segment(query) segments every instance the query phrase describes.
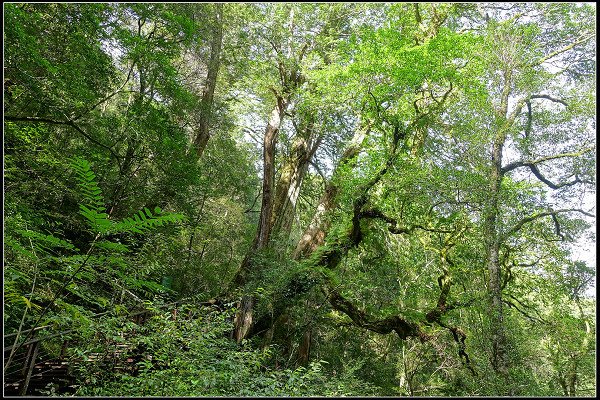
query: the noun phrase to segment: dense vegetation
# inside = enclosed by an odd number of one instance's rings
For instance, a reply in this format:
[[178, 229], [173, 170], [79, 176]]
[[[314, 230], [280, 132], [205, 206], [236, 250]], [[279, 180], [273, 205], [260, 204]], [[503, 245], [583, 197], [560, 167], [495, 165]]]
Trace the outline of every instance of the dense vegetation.
[[[318, 3], [191, 3], [181, 4], [121, 3], [8, 3], [4, 7], [4, 333], [53, 324], [55, 331], [74, 328], [72, 360], [105, 351], [125, 336], [134, 344], [131, 356], [141, 357], [134, 371], [104, 369], [92, 363], [77, 363], [77, 395], [175, 396], [260, 395], [593, 396], [595, 392], [595, 260], [585, 262], [577, 248], [595, 240], [595, 7], [580, 3]], [[143, 306], [157, 311], [143, 327], [121, 317], [124, 313]], [[160, 305], [174, 301], [195, 318], [175, 319]]]

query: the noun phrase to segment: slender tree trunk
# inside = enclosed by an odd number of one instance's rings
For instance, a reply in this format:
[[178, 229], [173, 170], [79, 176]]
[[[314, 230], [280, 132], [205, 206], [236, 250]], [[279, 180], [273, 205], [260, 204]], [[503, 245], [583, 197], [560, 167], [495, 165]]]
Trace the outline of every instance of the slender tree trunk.
[[310, 354], [312, 338], [312, 329], [307, 329], [304, 333], [301, 342], [299, 346], [298, 355], [298, 359], [297, 363], [300, 365], [306, 366], [310, 359]]
[[498, 200], [502, 176], [501, 170], [502, 150], [503, 141], [497, 141], [494, 145], [492, 159], [492, 166], [490, 176], [489, 200], [484, 221], [484, 232], [486, 251], [486, 265], [489, 276], [488, 286], [490, 306], [490, 312], [492, 336], [492, 365], [495, 370], [502, 374], [507, 373], [507, 368], [505, 344], [506, 340], [504, 330], [502, 297], [501, 288], [501, 276], [499, 256], [499, 250], [500, 244], [497, 231], [498, 207]]
[[513, 121], [509, 121], [508, 112], [508, 103], [511, 91], [512, 79], [512, 73], [510, 69], [506, 69], [503, 74], [504, 82], [501, 94], [500, 105], [497, 115], [500, 125], [494, 139], [492, 150], [492, 159], [490, 173], [489, 199], [484, 212], [484, 239], [486, 250], [486, 265], [488, 273], [488, 289], [489, 297], [492, 347], [491, 362], [493, 369], [503, 377], [508, 378], [508, 363], [506, 349], [506, 336], [504, 326], [501, 281], [501, 270], [499, 257], [500, 239], [498, 232], [499, 200], [503, 176], [502, 167], [503, 149], [509, 129]]
[[267, 246], [272, 230], [272, 223], [274, 204], [275, 157], [275, 152], [277, 137], [284, 113], [287, 107], [287, 100], [282, 99], [279, 103], [273, 110], [265, 132], [263, 147], [263, 169], [262, 202], [258, 230], [257, 230], [255, 250], [260, 250]]
[[[285, 99], [279, 98], [277, 104], [273, 109], [265, 131], [263, 147], [263, 171], [262, 200], [260, 217], [256, 235], [251, 248], [246, 255], [239, 270], [234, 279], [234, 283], [238, 286], [242, 285], [246, 282], [248, 273], [251, 268], [252, 257], [256, 252], [265, 248], [268, 244], [272, 228], [273, 201], [275, 170], [275, 150], [277, 137], [283, 117], [288, 105], [289, 100]], [[240, 308], [234, 320], [234, 338], [239, 342], [248, 335], [253, 323], [253, 309], [255, 301], [254, 297], [250, 295], [246, 295], [242, 297]]]
[[220, 55], [222, 46], [223, 34], [223, 3], [214, 3], [214, 18], [212, 34], [210, 59], [208, 65], [208, 71], [205, 89], [204, 89], [200, 104], [200, 111], [198, 128], [194, 142], [194, 146], [198, 159], [202, 156], [210, 136], [210, 128], [215, 88], [220, 65]]

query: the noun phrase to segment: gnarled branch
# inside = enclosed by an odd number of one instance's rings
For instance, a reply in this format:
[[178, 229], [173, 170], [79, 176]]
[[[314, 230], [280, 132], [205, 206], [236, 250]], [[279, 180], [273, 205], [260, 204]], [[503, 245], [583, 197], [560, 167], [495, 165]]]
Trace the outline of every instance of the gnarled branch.
[[524, 225], [537, 219], [547, 216], [555, 216], [560, 213], [571, 212], [577, 212], [585, 215], [591, 217], [595, 218], [595, 215], [592, 214], [580, 209], [563, 209], [555, 210], [544, 212], [537, 213], [530, 216], [524, 218], [519, 221], [510, 229], [502, 236], [502, 240], [506, 239], [506, 238], [520, 230]]
[[394, 219], [386, 215], [378, 209], [368, 209], [360, 212], [360, 217], [365, 218], [375, 218], [380, 219], [386, 222], [391, 225], [388, 227], [389, 233], [397, 234], [412, 233], [415, 229], [419, 229], [431, 232], [444, 233], [451, 233], [455, 231], [427, 227], [417, 224], [407, 227], [402, 227], [398, 226], [398, 222]]
[[571, 157], [577, 157], [587, 153], [593, 150], [592, 148], [588, 148], [582, 150], [578, 152], [574, 152], [562, 153], [554, 155], [539, 158], [535, 160], [529, 161], [517, 161], [509, 164], [502, 168], [502, 173], [504, 174], [517, 168], [522, 167], [530, 167], [548, 161], [556, 159]]
[[420, 327], [418, 324], [407, 320], [397, 315], [387, 317], [379, 319], [358, 308], [343, 296], [336, 290], [330, 286], [327, 290], [327, 295], [330, 303], [334, 309], [342, 312], [352, 319], [354, 325], [381, 334], [388, 334], [395, 331], [401, 339], [406, 339], [409, 337], [417, 337], [423, 342], [431, 339]]

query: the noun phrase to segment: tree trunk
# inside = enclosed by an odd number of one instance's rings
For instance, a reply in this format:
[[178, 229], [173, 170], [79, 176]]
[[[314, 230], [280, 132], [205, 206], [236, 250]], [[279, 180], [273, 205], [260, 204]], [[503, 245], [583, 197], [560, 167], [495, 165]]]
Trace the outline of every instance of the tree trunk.
[[298, 198], [303, 180], [308, 169], [309, 162], [320, 144], [320, 137], [313, 143], [314, 129], [314, 123], [312, 120], [308, 122], [305, 132], [298, 132], [294, 139], [290, 153], [281, 169], [281, 175], [276, 187], [273, 210], [272, 223], [273, 234], [277, 235], [281, 239], [287, 239], [290, 234]]
[[321, 198], [315, 213], [309, 225], [299, 241], [293, 254], [293, 258], [296, 260], [309, 257], [318, 247], [322, 245], [331, 224], [328, 214], [337, 207], [337, 195], [339, 190], [337, 182], [339, 175], [340, 167], [344, 165], [354, 166], [356, 158], [362, 147], [362, 143], [370, 132], [370, 123], [364, 127], [358, 128], [350, 144], [343, 154], [335, 171], [332, 178], [326, 185], [325, 191]]
[[[265, 131], [263, 146], [263, 178], [261, 211], [257, 231], [251, 248], [246, 255], [239, 270], [234, 279], [235, 285], [239, 287], [246, 283], [248, 273], [251, 269], [252, 257], [256, 252], [266, 247], [268, 244], [272, 228], [273, 202], [273, 191], [275, 172], [275, 152], [277, 136], [283, 117], [288, 105], [288, 99], [278, 98], [277, 104], [273, 109]], [[253, 309], [255, 301], [253, 296], [243, 296], [239, 310], [235, 318], [234, 338], [239, 342], [248, 335], [252, 327], [253, 321]]]
[[502, 374], [507, 373], [507, 366], [505, 350], [505, 337], [503, 319], [503, 312], [501, 286], [501, 276], [499, 256], [499, 250], [500, 244], [497, 229], [498, 207], [498, 200], [502, 176], [501, 170], [502, 150], [503, 141], [497, 141], [494, 145], [492, 159], [492, 167], [490, 175], [489, 202], [487, 206], [486, 213], [484, 220], [484, 232], [486, 251], [486, 265], [489, 276], [488, 286], [490, 306], [490, 313], [492, 336], [492, 358], [491, 362], [494, 370]]
[[273, 110], [265, 132], [263, 147], [263, 175], [262, 196], [261, 211], [254, 250], [260, 250], [267, 246], [271, 235], [274, 204], [275, 157], [275, 152], [277, 137], [282, 120], [288, 104], [287, 100], [281, 99]]
[[304, 366], [308, 365], [310, 358], [310, 354], [312, 335], [312, 329], [308, 329], [304, 332], [302, 340], [299, 347], [298, 354], [298, 359], [297, 364]]
[[200, 112], [197, 132], [194, 141], [194, 145], [198, 159], [202, 156], [210, 136], [210, 126], [214, 94], [220, 63], [220, 55], [222, 46], [223, 32], [223, 3], [215, 3], [214, 22], [212, 33], [211, 50], [206, 83], [200, 103]]
[[233, 337], [238, 343], [247, 336], [252, 325], [253, 314], [254, 300], [253, 296], [243, 296], [238, 312], [235, 317], [234, 322], [234, 326]]
[[[339, 162], [333, 174], [333, 178], [329, 181], [316, 213], [310, 225], [305, 232], [292, 256], [297, 260], [310, 257], [315, 250], [322, 245], [331, 225], [330, 216], [331, 212], [338, 206], [336, 196], [339, 190], [338, 183], [340, 172], [343, 166], [348, 165], [353, 166], [362, 147], [362, 143], [370, 132], [371, 124], [367, 124], [357, 129], [353, 138]], [[351, 246], [350, 241], [355, 239], [353, 234], [349, 233], [348, 237], [330, 249], [322, 253], [317, 263], [321, 266], [331, 269], [336, 267]], [[306, 293], [313, 287], [321, 283], [318, 273], [306, 272], [290, 282], [287, 290], [299, 296]], [[276, 325], [280, 325], [282, 320], [287, 320], [286, 310], [289, 305], [284, 301], [280, 301], [273, 304], [273, 315]], [[272, 323], [271, 318], [262, 318], [258, 321], [254, 321], [257, 330], [266, 330]]]
[[499, 199], [503, 174], [502, 167], [503, 149], [509, 129], [512, 123], [508, 117], [508, 103], [511, 91], [512, 79], [512, 74], [511, 70], [504, 70], [504, 79], [499, 108], [497, 115], [500, 125], [494, 137], [490, 175], [489, 199], [484, 212], [484, 241], [486, 249], [486, 265], [488, 273], [488, 289], [490, 308], [490, 315], [492, 347], [491, 362], [493, 369], [504, 378], [508, 378], [508, 363], [506, 351], [506, 337], [504, 328], [501, 279], [501, 270], [499, 257], [500, 239], [498, 232]]

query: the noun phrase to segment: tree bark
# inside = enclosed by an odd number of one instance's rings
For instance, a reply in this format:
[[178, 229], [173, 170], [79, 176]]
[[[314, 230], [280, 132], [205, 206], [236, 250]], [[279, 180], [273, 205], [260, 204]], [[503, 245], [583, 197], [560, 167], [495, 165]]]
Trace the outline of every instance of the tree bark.
[[310, 358], [310, 354], [312, 338], [312, 329], [307, 329], [304, 333], [301, 342], [299, 346], [298, 355], [298, 359], [297, 363], [304, 366], [308, 365]]
[[262, 197], [261, 210], [256, 238], [256, 243], [253, 250], [259, 250], [265, 248], [271, 236], [274, 201], [275, 159], [275, 152], [277, 137], [282, 120], [288, 104], [288, 99], [279, 99], [278, 104], [273, 110], [268, 124], [265, 133], [263, 145], [263, 172]]
[[506, 336], [504, 328], [501, 277], [501, 269], [499, 255], [501, 240], [498, 233], [499, 198], [503, 176], [502, 164], [503, 150], [508, 130], [512, 124], [514, 117], [508, 117], [508, 104], [512, 82], [512, 73], [508, 68], [504, 73], [504, 82], [501, 94], [500, 106], [497, 112], [497, 118], [500, 125], [494, 137], [489, 179], [489, 198], [484, 210], [483, 227], [486, 252], [486, 266], [488, 273], [488, 291], [489, 295], [492, 348], [491, 363], [494, 370], [504, 377], [508, 375], [508, 363], [506, 351]]
[[247, 336], [248, 332], [252, 325], [253, 316], [254, 298], [253, 296], [243, 296], [240, 307], [238, 312], [235, 317], [234, 322], [234, 326], [233, 337], [238, 343]]
[[314, 129], [314, 121], [309, 120], [305, 132], [298, 132], [294, 139], [290, 153], [281, 169], [281, 174], [275, 192], [272, 221], [272, 226], [273, 234], [277, 235], [280, 239], [287, 239], [290, 233], [297, 202], [303, 180], [307, 171], [310, 160], [314, 154], [320, 143], [320, 138], [313, 143]]
[[[263, 249], [268, 245], [272, 229], [273, 204], [275, 169], [275, 151], [278, 132], [285, 112], [289, 103], [289, 99], [284, 99], [280, 97], [277, 100], [277, 104], [273, 109], [268, 123], [265, 132], [263, 144], [263, 177], [261, 210], [256, 234], [250, 250], [247, 253], [237, 274], [234, 279], [235, 285], [239, 287], [246, 283], [248, 274], [252, 267], [252, 258], [255, 253]], [[251, 329], [253, 322], [252, 313], [255, 301], [253, 296], [249, 295], [245, 295], [242, 299], [240, 308], [235, 318], [234, 335], [235, 339], [239, 342], [247, 336]]]
[[355, 133], [351, 142], [343, 154], [333, 174], [332, 178], [326, 185], [325, 191], [320, 200], [318, 206], [309, 226], [307, 227], [297, 245], [292, 257], [297, 260], [309, 257], [319, 246], [323, 245], [325, 237], [330, 228], [331, 222], [328, 217], [331, 211], [337, 207], [337, 196], [339, 189], [337, 181], [339, 177], [341, 166], [347, 165], [354, 166], [356, 157], [362, 148], [362, 144], [365, 138], [369, 135], [371, 127], [370, 122], [363, 127], [359, 127]]
[[197, 132], [194, 141], [194, 147], [196, 152], [197, 158], [201, 157], [205, 149], [210, 136], [210, 126], [216, 83], [220, 65], [220, 55], [222, 46], [223, 34], [223, 3], [214, 3], [214, 17], [211, 44], [211, 50], [206, 83], [202, 96], [200, 104], [200, 112]]
[[489, 199], [484, 220], [484, 234], [486, 250], [486, 265], [489, 276], [488, 284], [492, 337], [492, 367], [498, 372], [503, 374], [507, 372], [507, 365], [505, 349], [506, 342], [504, 330], [500, 264], [499, 257], [499, 253], [500, 241], [498, 235], [497, 219], [498, 217], [498, 201], [502, 176], [501, 170], [502, 148], [504, 140], [501, 138], [494, 143], [492, 155], [492, 164], [490, 175]]

